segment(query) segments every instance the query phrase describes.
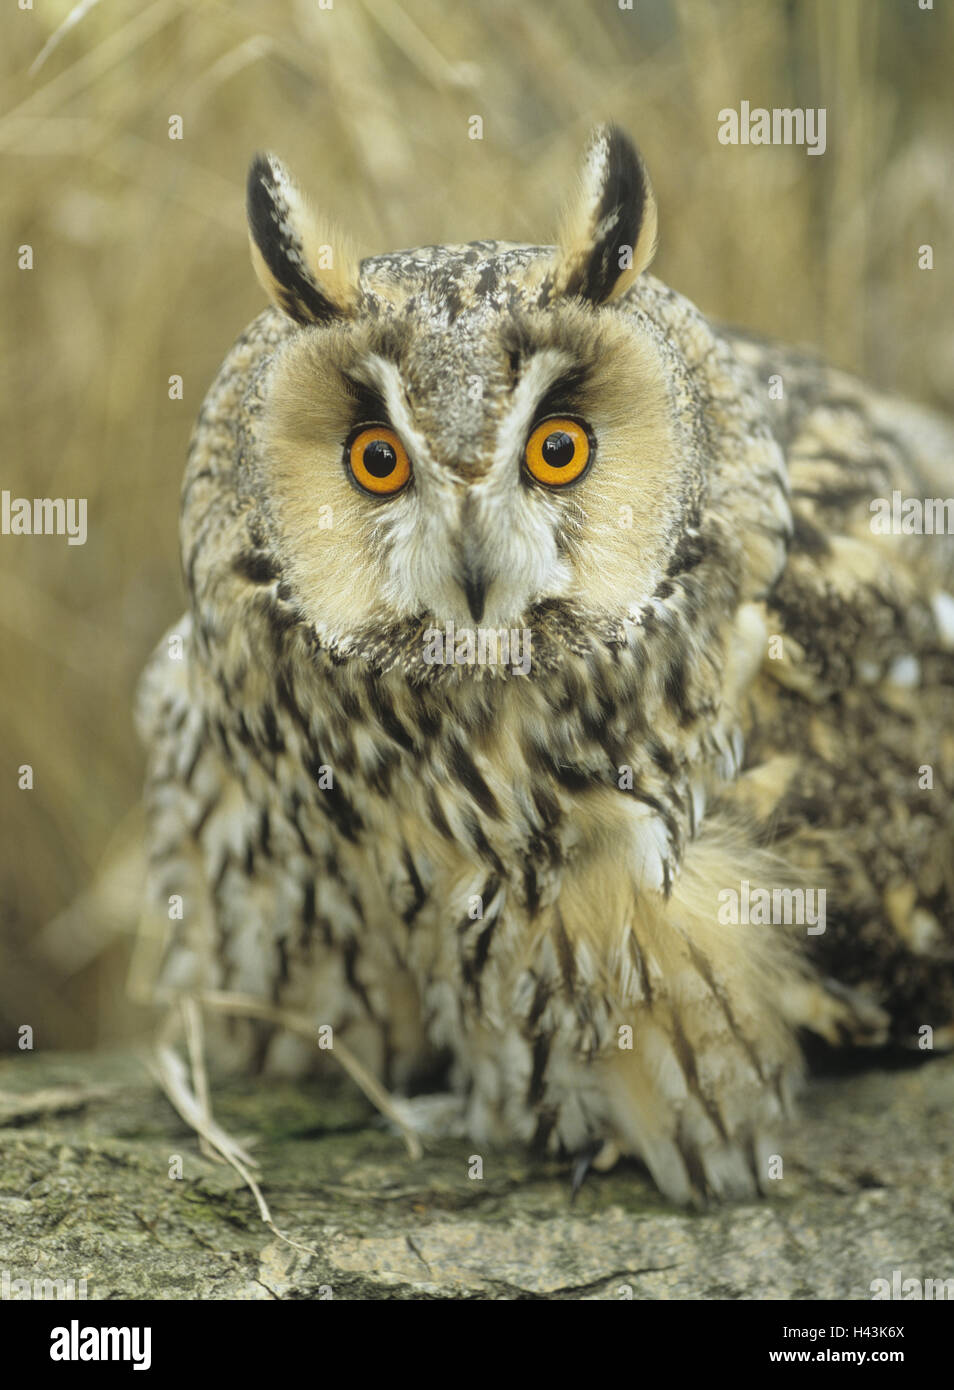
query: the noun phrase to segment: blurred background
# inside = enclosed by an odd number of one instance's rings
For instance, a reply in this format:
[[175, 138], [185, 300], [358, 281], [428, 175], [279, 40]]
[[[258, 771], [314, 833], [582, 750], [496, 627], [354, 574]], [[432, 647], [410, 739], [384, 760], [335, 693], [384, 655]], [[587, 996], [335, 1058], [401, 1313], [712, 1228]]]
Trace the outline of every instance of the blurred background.
[[[421, 0], [139, 0], [46, 0], [25, 11], [11, 1], [0, 20], [3, 463], [0, 485], [14, 495], [88, 498], [88, 543], [0, 535], [0, 1040], [16, 1047], [15, 1028], [30, 1023], [37, 1047], [80, 1047], [128, 1036], [138, 1022], [124, 985], [141, 899], [140, 753], [130, 715], [137, 676], [154, 644], [183, 608], [176, 533], [179, 484], [191, 425], [221, 357], [265, 301], [249, 266], [242, 202], [248, 157], [263, 146], [281, 154], [320, 207], [351, 230], [364, 254], [416, 244], [490, 237], [548, 242], [589, 126], [609, 117], [633, 133], [648, 163], [660, 204], [660, 248], [654, 271], [714, 316], [820, 349], [836, 362], [934, 406], [950, 407], [954, 390], [952, 291], [954, 23], [950, 6], [924, 11], [915, 0], [637, 0], [480, 0], [464, 6]], [[809, 157], [804, 148], [723, 146], [716, 140], [720, 108], [827, 107], [827, 153]], [[917, 248], [934, 246], [935, 269], [917, 269]], [[34, 789], [18, 790], [18, 767], [33, 765]], [[184, 400], [168, 399], [170, 375], [183, 376]], [[18, 247], [33, 247], [33, 270], [18, 269]], [[470, 117], [482, 117], [483, 140], [468, 139]], [[182, 140], [169, 139], [170, 117], [182, 117]]]

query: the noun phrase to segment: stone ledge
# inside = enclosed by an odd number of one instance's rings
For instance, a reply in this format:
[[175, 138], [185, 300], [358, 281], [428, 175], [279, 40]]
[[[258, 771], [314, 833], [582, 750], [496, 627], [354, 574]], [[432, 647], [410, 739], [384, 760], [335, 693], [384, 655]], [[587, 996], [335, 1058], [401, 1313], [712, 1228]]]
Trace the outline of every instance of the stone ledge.
[[[875, 1277], [954, 1277], [954, 1057], [906, 1069], [815, 1082], [783, 1147], [784, 1171], [776, 1197], [760, 1202], [689, 1213], [666, 1207], [636, 1164], [591, 1177], [571, 1206], [567, 1171], [559, 1164], [532, 1162], [519, 1152], [484, 1152], [484, 1179], [467, 1178], [470, 1144], [455, 1140], [429, 1145], [424, 1159], [413, 1163], [349, 1084], [224, 1084], [214, 1089], [215, 1116], [233, 1135], [255, 1135], [261, 1183], [278, 1229], [308, 1252], [285, 1243], [260, 1221], [254, 1199], [235, 1172], [201, 1157], [195, 1140], [132, 1054], [17, 1055], [0, 1064], [0, 1267], [11, 1278], [86, 1279], [89, 1299], [619, 1299], [740, 1299], [867, 1299]], [[183, 1179], [170, 1179], [170, 1160], [179, 1154]]]

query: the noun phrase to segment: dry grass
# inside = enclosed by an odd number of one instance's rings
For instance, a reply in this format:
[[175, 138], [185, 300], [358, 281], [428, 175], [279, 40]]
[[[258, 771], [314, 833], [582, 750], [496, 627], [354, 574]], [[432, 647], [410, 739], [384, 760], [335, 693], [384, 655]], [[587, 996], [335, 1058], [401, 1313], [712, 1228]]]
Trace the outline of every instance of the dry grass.
[[[182, 607], [175, 543], [178, 488], [190, 425], [219, 359], [263, 300], [248, 265], [242, 210], [243, 175], [252, 150], [272, 146], [367, 251], [484, 235], [547, 240], [581, 141], [594, 119], [611, 117], [635, 133], [655, 178], [662, 216], [657, 272], [714, 314], [790, 339], [817, 344], [836, 360], [917, 397], [943, 405], [954, 383], [951, 336], [952, 10], [920, 11], [913, 0], [639, 0], [630, 13], [611, 0], [491, 0], [452, 6], [433, 0], [279, 0], [85, 0], [74, 25], [52, 39], [70, 5], [50, 2], [28, 12], [6, 5], [3, 23], [3, 253], [5, 449], [2, 485], [21, 495], [88, 497], [91, 533], [84, 548], [57, 539], [0, 537], [0, 614], [5, 674], [0, 701], [3, 926], [0, 935], [0, 1027], [32, 1023], [40, 1045], [74, 1045], [127, 1030], [132, 1013], [121, 1001], [122, 967], [136, 894], [136, 809], [142, 762], [129, 718], [133, 685], [153, 642]], [[816, 159], [795, 148], [725, 148], [716, 141], [717, 111], [746, 99], [757, 105], [828, 107], [828, 153]], [[106, 863], [113, 866], [94, 897], [60, 917]], [[915, 248], [933, 242], [939, 268], [918, 273]], [[35, 790], [17, 791], [15, 769], [27, 761], [35, 768]], [[17, 270], [15, 247], [33, 245], [35, 269]], [[168, 400], [167, 377], [184, 375], [185, 402]], [[484, 140], [468, 140], [468, 116], [484, 118]], [[184, 118], [184, 140], [167, 139], [171, 114]]]

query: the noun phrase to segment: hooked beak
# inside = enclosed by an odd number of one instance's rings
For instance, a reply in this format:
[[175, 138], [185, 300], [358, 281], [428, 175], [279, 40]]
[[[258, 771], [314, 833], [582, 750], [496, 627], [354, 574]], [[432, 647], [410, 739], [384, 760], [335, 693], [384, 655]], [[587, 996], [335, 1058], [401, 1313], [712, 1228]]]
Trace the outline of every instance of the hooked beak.
[[469, 610], [475, 621], [479, 622], [484, 613], [486, 597], [489, 583], [483, 570], [478, 556], [472, 553], [472, 548], [465, 542], [461, 568], [460, 582], [466, 597]]
[[492, 580], [488, 578], [477, 525], [475, 499], [472, 493], [467, 493], [463, 501], [460, 514], [460, 543], [458, 581], [466, 597], [470, 614], [477, 623], [484, 615], [487, 594]]

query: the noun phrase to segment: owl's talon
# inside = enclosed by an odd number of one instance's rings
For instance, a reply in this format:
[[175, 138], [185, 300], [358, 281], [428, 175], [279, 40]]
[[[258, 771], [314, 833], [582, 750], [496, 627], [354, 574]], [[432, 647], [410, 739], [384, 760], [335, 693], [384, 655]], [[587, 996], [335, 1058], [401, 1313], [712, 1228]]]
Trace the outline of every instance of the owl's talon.
[[574, 1163], [571, 1181], [571, 1188], [570, 1201], [574, 1202], [592, 1168], [596, 1167], [596, 1161], [605, 1146], [602, 1141], [598, 1141], [589, 1149], [578, 1155]]

